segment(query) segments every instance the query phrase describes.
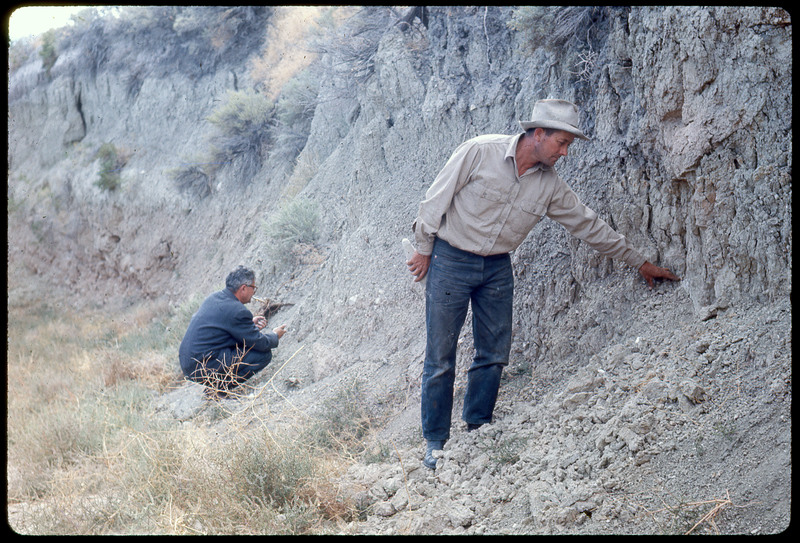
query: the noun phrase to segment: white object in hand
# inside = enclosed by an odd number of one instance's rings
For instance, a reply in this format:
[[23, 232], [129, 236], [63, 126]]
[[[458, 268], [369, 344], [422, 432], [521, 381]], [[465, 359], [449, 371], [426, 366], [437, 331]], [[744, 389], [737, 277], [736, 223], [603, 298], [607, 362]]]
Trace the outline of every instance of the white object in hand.
[[[410, 260], [413, 256], [416, 250], [410, 240], [406, 238], [403, 238], [402, 242], [406, 255], [406, 261]], [[425, 282], [426, 282], [427, 276], [418, 282], [424, 286]]]

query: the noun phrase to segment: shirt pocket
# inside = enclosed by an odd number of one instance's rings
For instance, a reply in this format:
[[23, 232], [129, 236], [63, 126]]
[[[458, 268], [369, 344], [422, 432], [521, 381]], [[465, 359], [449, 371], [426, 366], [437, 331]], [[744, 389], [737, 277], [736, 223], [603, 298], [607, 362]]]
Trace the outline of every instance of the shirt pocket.
[[465, 216], [472, 224], [483, 225], [487, 225], [495, 222], [502, 217], [504, 208], [508, 205], [508, 197], [506, 193], [478, 182], [472, 182], [464, 187], [459, 193], [461, 208]]
[[538, 202], [519, 201], [514, 203], [508, 218], [507, 227], [516, 233], [524, 236], [527, 235], [545, 214], [547, 208], [545, 204]]

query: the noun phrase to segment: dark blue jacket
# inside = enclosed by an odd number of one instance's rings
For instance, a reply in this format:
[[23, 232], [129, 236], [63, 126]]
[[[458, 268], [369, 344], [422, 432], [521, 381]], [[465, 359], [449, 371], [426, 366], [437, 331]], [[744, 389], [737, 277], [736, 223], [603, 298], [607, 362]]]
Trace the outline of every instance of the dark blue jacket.
[[179, 357], [182, 370], [189, 376], [196, 368], [199, 360], [218, 360], [224, 365], [230, 364], [237, 350], [262, 353], [271, 358], [270, 351], [278, 346], [278, 335], [271, 331], [262, 333], [253, 322], [253, 315], [227, 288], [209, 295], [199, 309], [193, 316], [179, 348]]

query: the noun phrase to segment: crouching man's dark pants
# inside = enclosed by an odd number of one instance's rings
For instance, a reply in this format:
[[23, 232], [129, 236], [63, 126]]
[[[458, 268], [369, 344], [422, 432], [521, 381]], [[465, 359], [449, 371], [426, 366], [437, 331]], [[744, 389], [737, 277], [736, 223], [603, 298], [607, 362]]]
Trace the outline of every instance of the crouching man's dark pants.
[[262, 352], [251, 350], [246, 352], [236, 349], [227, 349], [212, 355], [208, 356], [201, 360], [192, 359], [193, 367], [182, 367], [184, 373], [188, 379], [203, 385], [217, 390], [228, 391], [236, 388], [262, 370], [271, 362], [272, 356], [271, 351]]

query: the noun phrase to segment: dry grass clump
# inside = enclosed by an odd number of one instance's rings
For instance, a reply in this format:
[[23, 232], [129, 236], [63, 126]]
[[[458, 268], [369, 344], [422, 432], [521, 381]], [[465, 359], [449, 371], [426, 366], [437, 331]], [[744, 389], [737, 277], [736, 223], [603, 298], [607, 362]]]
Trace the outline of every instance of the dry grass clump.
[[647, 501], [655, 500], [661, 502], [661, 507], [653, 508], [642, 503], [632, 504], [633, 510], [639, 510], [645, 515], [651, 518], [661, 529], [662, 533], [673, 535], [677, 534], [688, 535], [699, 533], [714, 534], [719, 535], [720, 531], [717, 525], [717, 521], [724, 512], [732, 508], [740, 508], [747, 507], [753, 503], [737, 504], [732, 501], [729, 491], [725, 490], [725, 498], [716, 498], [693, 500], [670, 496], [670, 504], [665, 498], [652, 496], [642, 497]]
[[331, 480], [342, 458], [312, 443], [303, 431], [280, 433], [268, 431], [264, 422], [241, 416], [228, 416], [222, 427], [205, 417], [181, 422], [155, 412], [153, 399], [168, 387], [178, 386], [177, 345], [194, 308], [142, 307], [111, 317], [98, 311], [81, 313], [39, 305], [9, 307], [8, 350], [8, 517], [11, 528], [22, 534], [306, 534], [330, 532], [338, 521], [350, 517], [353, 508]]

